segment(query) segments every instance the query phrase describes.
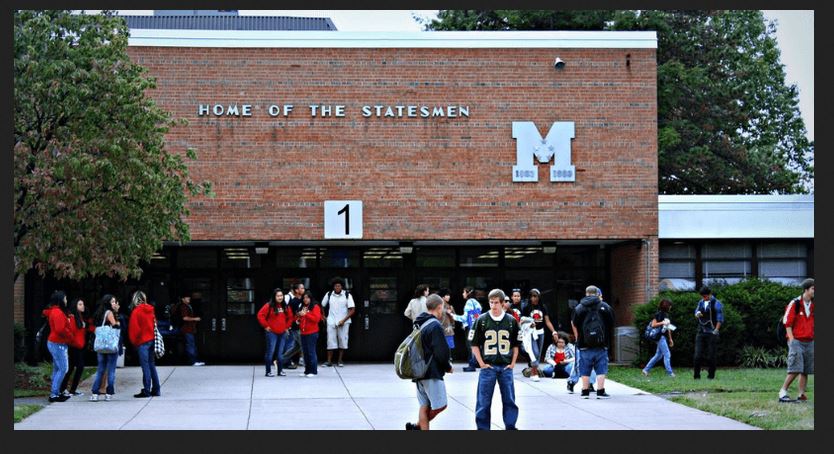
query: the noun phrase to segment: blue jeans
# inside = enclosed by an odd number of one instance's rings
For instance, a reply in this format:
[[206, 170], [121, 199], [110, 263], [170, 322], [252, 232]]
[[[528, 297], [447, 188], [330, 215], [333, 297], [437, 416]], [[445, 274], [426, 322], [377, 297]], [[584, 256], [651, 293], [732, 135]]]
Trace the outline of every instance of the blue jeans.
[[98, 365], [92, 389], [92, 394], [99, 394], [102, 378], [105, 372], [107, 373], [107, 379], [106, 394], [114, 394], [115, 375], [117, 360], [119, 355], [116, 353], [109, 354], [103, 353], [97, 353], [97, 359]]
[[159, 380], [155, 366], [154, 345], [154, 341], [152, 340], [140, 345], [137, 349], [138, 356], [143, 375], [143, 391], [148, 394], [157, 394], [161, 393]]
[[183, 337], [185, 345], [185, 351], [187, 359], [189, 365], [191, 365], [198, 361], [197, 356], [195, 338], [195, 333], [183, 333]]
[[[576, 348], [574, 353], [575, 357], [572, 368], [570, 371], [570, 375], [567, 381], [575, 384], [579, 382], [580, 377], [578, 364], [581, 353], [580, 349]], [[596, 381], [596, 373], [592, 370], [590, 377], [590, 382], [593, 383]]]
[[480, 369], [478, 382], [476, 412], [476, 424], [478, 430], [490, 430], [491, 410], [491, 404], [495, 386], [497, 380], [502, 400], [502, 410], [503, 420], [506, 429], [514, 429], [518, 418], [519, 410], [515, 402], [513, 375], [513, 370], [503, 366], [493, 366]]
[[533, 354], [536, 358], [530, 358], [530, 366], [535, 367], [539, 366], [539, 359], [541, 356], [544, 340], [544, 334], [539, 335], [538, 339], [531, 339]]
[[281, 356], [283, 359], [283, 365], [284, 367], [291, 363], [293, 358], [296, 355], [292, 355], [292, 357], [288, 356], [288, 353], [299, 346], [300, 338], [300, 333], [298, 329], [293, 330], [286, 330], [286, 337], [283, 350], [281, 352]]
[[280, 353], [283, 351], [287, 337], [287, 331], [279, 334], [272, 332], [265, 332], [266, 336], [266, 350], [264, 358], [266, 373], [270, 373], [273, 360], [278, 359], [276, 369], [277, 373], [282, 372], [282, 362], [280, 359]]
[[51, 376], [51, 396], [58, 396], [61, 391], [61, 385], [64, 378], [68, 371], [69, 364], [68, 353], [68, 345], [64, 344], [54, 343], [48, 340], [47, 347], [52, 357], [53, 364], [53, 368]]
[[302, 349], [305, 365], [305, 374], [317, 374], [317, 358], [316, 347], [319, 334], [318, 332], [301, 336], [301, 341]]
[[673, 372], [671, 365], [671, 353], [668, 345], [666, 336], [661, 336], [657, 343], [657, 347], [655, 355], [651, 358], [643, 370], [644, 372], [648, 373], [655, 364], [662, 358], [664, 365], [667, 374], [671, 375]]
[[556, 365], [556, 366], [549, 364], [545, 365], [542, 369], [542, 371], [545, 377], [553, 377], [555, 372], [556, 378], [569, 378], [572, 372], [574, 363], [572, 362], [562, 365]]

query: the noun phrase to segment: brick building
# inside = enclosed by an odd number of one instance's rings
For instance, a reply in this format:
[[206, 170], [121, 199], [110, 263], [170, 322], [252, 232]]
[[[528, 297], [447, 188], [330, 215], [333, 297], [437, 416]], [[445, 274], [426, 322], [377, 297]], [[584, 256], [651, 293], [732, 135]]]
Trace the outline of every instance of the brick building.
[[350, 331], [352, 359], [386, 360], [410, 327], [402, 313], [417, 283], [452, 290], [454, 306], [461, 310], [460, 289], [472, 284], [483, 303], [490, 288], [538, 288], [556, 326], [569, 327], [568, 300], [581, 298], [587, 285], [599, 285], [617, 314], [617, 325], [631, 324], [631, 306], [646, 302], [657, 289], [658, 269], [656, 34], [652, 32], [461, 32], [393, 33], [167, 30], [133, 29], [128, 54], [157, 80], [157, 89], [149, 93], [161, 107], [189, 124], [172, 129], [166, 138], [168, 150], [180, 154], [193, 147], [199, 159], [188, 163], [194, 180], [211, 179], [216, 197], [195, 197], [189, 203], [192, 242], [184, 246], [166, 245], [147, 266], [141, 279], [124, 284], [98, 279], [73, 284], [26, 279], [27, 308], [44, 298], [58, 284], [94, 298], [106, 289], [126, 298], [134, 289], [144, 289], [160, 310], [187, 291], [203, 317], [198, 338], [201, 355], [211, 361], [251, 361], [262, 356], [262, 336], [254, 315], [273, 289], [301, 281], [320, 299], [333, 276], [345, 277], [358, 306]]

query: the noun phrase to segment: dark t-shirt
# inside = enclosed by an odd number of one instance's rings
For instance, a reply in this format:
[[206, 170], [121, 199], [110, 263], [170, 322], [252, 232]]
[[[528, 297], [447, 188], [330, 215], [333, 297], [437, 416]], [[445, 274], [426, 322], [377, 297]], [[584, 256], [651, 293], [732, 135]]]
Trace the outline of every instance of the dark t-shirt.
[[669, 317], [667, 313], [662, 311], [658, 311], [655, 315], [654, 319], [658, 322], [663, 322], [665, 319]]
[[[576, 326], [579, 337], [576, 346], [578, 348], [586, 348], [583, 339], [583, 325], [588, 313], [591, 309], [587, 306], [583, 304], [577, 305], [573, 315], [572, 322]], [[605, 326], [606, 340], [609, 347], [611, 344], [611, 335], [613, 330], [614, 320], [614, 316], [612, 308], [606, 302], [600, 302], [599, 305], [600, 316], [602, 321]]]
[[[180, 303], [178, 306], [179, 315], [181, 319], [184, 317], [195, 317], [193, 309], [190, 304]], [[187, 321], [183, 319], [181, 327], [179, 332], [190, 334], [194, 334], [196, 331], [197, 321]]]
[[[294, 297], [290, 299], [288, 304], [291, 309], [293, 314], [298, 314], [303, 303], [301, 298]], [[290, 329], [300, 329], [299, 321], [294, 321], [292, 324]]]
[[475, 330], [470, 331], [471, 344], [480, 348], [482, 359], [486, 364], [503, 366], [512, 363], [513, 347], [520, 345], [519, 334], [519, 325], [511, 315], [505, 313], [500, 321], [493, 320], [490, 313], [480, 315], [475, 324]]
[[525, 305], [522, 311], [522, 317], [533, 317], [535, 324], [535, 329], [539, 330], [545, 328], [545, 318], [548, 314], [546, 307], [541, 303], [536, 305], [530, 304]]

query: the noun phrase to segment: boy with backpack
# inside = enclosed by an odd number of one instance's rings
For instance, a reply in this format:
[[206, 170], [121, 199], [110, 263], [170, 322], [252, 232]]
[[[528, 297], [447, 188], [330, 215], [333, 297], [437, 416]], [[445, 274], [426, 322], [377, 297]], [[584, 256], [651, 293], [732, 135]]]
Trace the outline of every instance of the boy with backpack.
[[806, 390], [808, 375], [814, 373], [814, 296], [815, 290], [814, 279], [807, 279], [802, 282], [803, 294], [790, 302], [786, 307], [782, 321], [786, 331], [787, 345], [789, 350], [787, 363], [787, 375], [782, 387], [779, 392], [779, 402], [793, 402], [789, 396], [787, 391], [793, 381], [799, 376], [799, 385], [797, 402], [807, 402]]
[[605, 391], [604, 384], [608, 366], [608, 345], [614, 322], [614, 316], [612, 308], [600, 299], [601, 291], [595, 286], [591, 285], [586, 288], [586, 295], [577, 306], [571, 321], [573, 331], [577, 341], [576, 348], [580, 351], [578, 367], [582, 382], [581, 398], [586, 399], [590, 398], [590, 375], [592, 371], [596, 372], [596, 395], [597, 399], [606, 399], [611, 397]]
[[420, 330], [420, 339], [426, 366], [425, 373], [419, 378], [412, 379], [416, 386], [417, 396], [420, 406], [417, 424], [409, 422], [405, 424], [405, 430], [429, 430], [429, 422], [433, 419], [447, 407], [447, 397], [443, 377], [446, 372], [452, 373], [451, 354], [440, 320], [446, 316], [443, 299], [438, 294], [432, 294], [427, 297], [426, 306], [428, 311], [418, 315], [414, 322], [414, 328]]

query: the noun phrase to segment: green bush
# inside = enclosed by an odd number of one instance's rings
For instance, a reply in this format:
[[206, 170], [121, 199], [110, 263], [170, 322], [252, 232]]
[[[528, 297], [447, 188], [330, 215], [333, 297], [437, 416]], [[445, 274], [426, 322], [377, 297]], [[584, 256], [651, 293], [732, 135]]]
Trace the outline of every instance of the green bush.
[[18, 322], [14, 322], [14, 362], [20, 362], [24, 360], [26, 351], [25, 343], [26, 333], [25, 327]]
[[[695, 338], [697, 331], [698, 323], [694, 316], [694, 311], [701, 296], [696, 292], [662, 292], [648, 303], [637, 307], [634, 315], [635, 325], [638, 329], [640, 334], [640, 366], [645, 365], [649, 358], [654, 355], [656, 348], [656, 343], [642, 338], [643, 330], [658, 310], [658, 303], [663, 298], [669, 299], [672, 303], [672, 308], [669, 315], [672, 322], [677, 328], [673, 333], [674, 346], [671, 350], [672, 354], [672, 364], [676, 366], [689, 366], [693, 365]], [[723, 306], [724, 320], [720, 330], [720, 337], [716, 347], [716, 357], [718, 365], [736, 365], [738, 360], [738, 351], [742, 344], [746, 330], [742, 317], [736, 309], [725, 301], [720, 293], [715, 289], [717, 299], [721, 301]]]
[[[756, 346], [768, 351], [768, 359], [752, 360], [757, 355], [750, 351], [748, 361], [772, 364], [784, 361], [784, 347], [778, 346], [775, 332], [776, 324], [789, 301], [802, 293], [801, 287], [784, 285], [762, 279], [748, 279], [732, 285], [711, 285], [715, 295], [723, 304], [725, 321], [721, 328], [720, 338], [717, 347], [717, 360], [719, 365], [737, 365], [745, 361], [742, 346]], [[667, 298], [673, 302], [670, 318], [678, 328], [673, 334], [675, 345], [672, 349], [672, 360], [675, 365], [691, 366], [694, 353], [694, 342], [697, 325], [693, 314], [700, 297], [696, 292], [678, 292], [661, 292], [647, 304], [638, 306], [635, 311], [635, 326], [642, 332], [648, 322], [656, 312], [660, 299]], [[639, 362], [643, 365], [655, 352], [656, 344], [641, 338]], [[777, 366], [749, 366], [754, 367], [781, 367]]]
[[776, 348], [770, 349], [759, 346], [745, 345], [740, 352], [740, 362], [743, 367], [752, 368], [781, 368], [786, 367], [787, 357], [787, 351], [783, 348]]

